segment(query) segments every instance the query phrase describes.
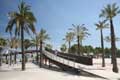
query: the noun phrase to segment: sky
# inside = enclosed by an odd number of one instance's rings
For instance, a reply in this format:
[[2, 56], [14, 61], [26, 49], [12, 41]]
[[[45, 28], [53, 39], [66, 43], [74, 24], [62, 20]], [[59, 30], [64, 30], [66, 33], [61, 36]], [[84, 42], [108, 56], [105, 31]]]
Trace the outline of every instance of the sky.
[[[83, 45], [91, 45], [95, 47], [101, 46], [100, 45], [100, 31], [96, 31], [96, 27], [94, 24], [98, 22], [100, 20], [104, 20], [98, 17], [101, 12], [101, 9], [108, 4], [117, 3], [117, 7], [118, 5], [120, 8], [120, 0], [24, 0], [26, 3], [27, 4], [31, 6], [31, 9], [37, 20], [37, 21], [35, 24], [35, 25], [37, 32], [39, 32], [41, 28], [45, 29], [51, 38], [51, 39], [46, 42], [52, 44], [54, 49], [59, 49], [61, 45], [62, 44], [66, 42], [62, 40], [65, 36], [66, 32], [70, 32], [69, 31], [68, 29], [73, 27], [72, 24], [78, 25], [85, 24], [85, 27], [88, 28], [89, 32], [91, 35], [83, 41]], [[0, 35], [3, 37], [7, 38], [9, 37], [9, 33], [5, 33], [5, 29], [8, 22], [8, 18], [7, 13], [11, 11], [18, 11], [18, 5], [20, 2], [20, 0], [0, 0]], [[113, 19], [114, 21], [114, 25], [116, 37], [120, 37], [120, 32], [119, 34], [120, 28], [120, 14]], [[104, 33], [104, 37], [107, 36], [109, 36], [110, 32], [108, 31], [111, 29], [106, 29], [102, 32]], [[105, 46], [106, 47], [110, 47], [110, 43], [108, 43], [104, 42]], [[117, 47], [120, 48], [120, 42], [116, 42]], [[31, 36], [26, 35], [25, 38], [29, 38]], [[75, 39], [72, 44], [77, 43]]]

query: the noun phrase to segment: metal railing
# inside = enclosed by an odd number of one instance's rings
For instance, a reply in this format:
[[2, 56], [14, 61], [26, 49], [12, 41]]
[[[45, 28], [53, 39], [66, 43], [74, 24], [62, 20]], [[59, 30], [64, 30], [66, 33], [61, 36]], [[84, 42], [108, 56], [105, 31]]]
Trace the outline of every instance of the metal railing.
[[75, 62], [62, 58], [58, 56], [47, 51], [43, 51], [44, 55], [53, 60], [63, 64], [74, 68], [78, 68]]
[[[58, 54], [57, 55], [62, 58], [72, 61], [82, 64], [87, 65], [93, 65], [92, 57], [88, 56], [82, 56], [68, 53], [57, 52]], [[55, 51], [47, 48], [45, 50], [53, 54], [55, 53]]]

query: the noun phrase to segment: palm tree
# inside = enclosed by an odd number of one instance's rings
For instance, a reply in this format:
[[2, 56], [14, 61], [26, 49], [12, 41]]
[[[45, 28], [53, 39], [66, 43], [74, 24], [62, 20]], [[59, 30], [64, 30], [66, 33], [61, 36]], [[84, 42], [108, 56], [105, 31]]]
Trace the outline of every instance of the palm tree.
[[31, 47], [32, 44], [29, 39], [25, 39], [24, 42], [24, 47], [26, 50], [30, 47]]
[[[103, 39], [107, 42], [111, 42], [111, 40], [110, 36], [107, 36]], [[116, 41], [120, 41], [120, 38], [116, 37], [115, 40]]]
[[[80, 25], [76, 25], [72, 24], [73, 26], [74, 27], [69, 29], [72, 30], [75, 35], [77, 39], [77, 43], [78, 47], [77, 52], [79, 56], [80, 54], [80, 44], [82, 47], [82, 43], [83, 39], [89, 35], [90, 35], [88, 32], [88, 30], [85, 26], [84, 28], [84, 24]], [[82, 55], [82, 54], [81, 53], [81, 55]]]
[[68, 42], [69, 47], [68, 48], [68, 53], [70, 53], [71, 43], [72, 40], [73, 42], [74, 34], [73, 32], [67, 32], [65, 38], [62, 40], [66, 40], [64, 41]]
[[49, 35], [45, 32], [47, 31], [42, 28], [39, 33], [38, 36], [38, 40], [40, 43], [40, 53], [41, 51], [40, 58], [40, 65], [39, 66], [41, 67], [42, 62], [41, 64], [42, 60], [42, 50], [44, 41], [48, 40], [49, 39], [50, 39]]
[[21, 33], [21, 44], [22, 58], [22, 70], [25, 70], [25, 63], [24, 48], [24, 44], [23, 46], [24, 38], [24, 30], [29, 34], [30, 34], [29, 29], [34, 33], [35, 33], [34, 21], [35, 23], [36, 21], [36, 20], [31, 10], [30, 11], [30, 6], [25, 4], [26, 3], [22, 1], [18, 7], [19, 11], [17, 13], [16, 11], [12, 12], [11, 12], [8, 14], [10, 19], [6, 28], [6, 32], [11, 32], [13, 29], [14, 24], [16, 24], [16, 28], [14, 29], [15, 31], [15, 35], [20, 35]]
[[46, 43], [45, 48], [50, 49], [52, 49], [53, 46], [51, 44], [47, 44]]
[[32, 38], [31, 43], [33, 47], [36, 46], [36, 59], [38, 65], [39, 56], [38, 51], [38, 43], [39, 45], [38, 39], [38, 35], [36, 33], [36, 38]]
[[[16, 49], [17, 52], [17, 48], [21, 47], [20, 46], [20, 39], [15, 37], [14, 44], [15, 44], [14, 48]], [[16, 63], [17, 53], [15, 53], [14, 56], [14, 61], [16, 65]]]
[[2, 66], [2, 57], [1, 50], [2, 52], [2, 47], [0, 45], [0, 66]]
[[12, 37], [11, 40], [7, 39], [7, 45], [11, 48], [16, 48], [17, 49], [19, 45], [19, 41], [16, 37]]
[[108, 24], [104, 23], [107, 21], [106, 20], [102, 21], [99, 21], [99, 22], [95, 24], [97, 28], [95, 29], [100, 30], [101, 38], [101, 42], [102, 54], [102, 67], [105, 67], [105, 63], [104, 54], [104, 47], [103, 34], [103, 30], [104, 28], [108, 28]]
[[109, 20], [110, 25], [111, 39], [111, 50], [113, 61], [113, 70], [112, 68], [113, 72], [116, 72], [117, 74], [118, 70], [116, 58], [116, 49], [115, 38], [114, 27], [113, 23], [113, 19], [116, 15], [120, 13], [119, 7], [115, 5], [117, 4], [115, 2], [114, 4], [110, 5], [112, 4], [109, 4], [105, 7], [103, 8], [101, 12], [100, 17], [103, 17], [107, 19], [108, 20]]
[[[32, 44], [31, 43], [29, 39], [25, 39], [23, 45], [24, 43], [24, 49], [26, 50], [30, 47], [31, 47]], [[27, 62], [28, 58], [27, 59], [27, 54], [25, 54], [25, 62]]]
[[1, 55], [2, 47], [1, 46], [6, 46], [7, 44], [6, 39], [5, 39], [1, 37], [0, 36], [0, 67], [2, 64], [2, 53]]
[[62, 44], [60, 50], [63, 52], [65, 52], [67, 48], [65, 44]]
[[[15, 37], [13, 37], [13, 39], [12, 37], [10, 41], [8, 38], [8, 44], [10, 47], [11, 48], [17, 49], [19, 46], [19, 39], [18, 39]], [[17, 54], [15, 52], [14, 57], [14, 61], [16, 65], [16, 60]]]
[[5, 39], [1, 37], [0, 40], [0, 46], [6, 46], [7, 44], [7, 43], [6, 39]]
[[[111, 40], [110, 36], [106, 36], [104, 39], [105, 41], [110, 43], [111, 41]], [[117, 41], [120, 41], [120, 38], [116, 37], [115, 40], [115, 41], [119, 42]], [[111, 65], [113, 62], [113, 60], [111, 56]]]

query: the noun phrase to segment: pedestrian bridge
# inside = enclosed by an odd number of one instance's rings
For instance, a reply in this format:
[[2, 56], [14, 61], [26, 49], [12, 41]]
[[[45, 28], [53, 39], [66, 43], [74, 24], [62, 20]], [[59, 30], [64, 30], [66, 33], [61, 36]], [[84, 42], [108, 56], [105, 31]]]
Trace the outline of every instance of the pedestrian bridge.
[[76, 72], [74, 73], [79, 73], [84, 72], [92, 75], [97, 77], [104, 78], [106, 78], [102, 76], [97, 74], [97, 75], [93, 72], [90, 71], [93, 69], [93, 65], [88, 65], [82, 64], [72, 60], [66, 59], [62, 57], [56, 55], [48, 51], [44, 50], [43, 52], [43, 56], [49, 60], [50, 60], [50, 62], [60, 67], [62, 70]]

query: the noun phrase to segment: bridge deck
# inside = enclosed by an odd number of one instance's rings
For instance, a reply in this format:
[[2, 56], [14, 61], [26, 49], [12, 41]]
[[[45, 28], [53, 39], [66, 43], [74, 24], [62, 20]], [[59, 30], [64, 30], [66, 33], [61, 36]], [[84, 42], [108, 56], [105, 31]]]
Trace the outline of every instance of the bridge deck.
[[[120, 79], [120, 78], [119, 74], [111, 72], [110, 71], [108, 75], [107, 73], [109, 72], [107, 71], [103, 68], [99, 68], [93, 65], [86, 65], [74, 62], [75, 61], [71, 61], [60, 57], [50, 53], [51, 52], [44, 51], [44, 55], [50, 59], [54, 62], [55, 61], [57, 65], [59, 63], [58, 67], [59, 66], [65, 69], [69, 70], [73, 68], [73, 70], [83, 71], [96, 76], [101, 77], [105, 79], [110, 79], [111, 80], [112, 79], [113, 80], [117, 78], [118, 79]], [[115, 76], [110, 76], [113, 75]]]

